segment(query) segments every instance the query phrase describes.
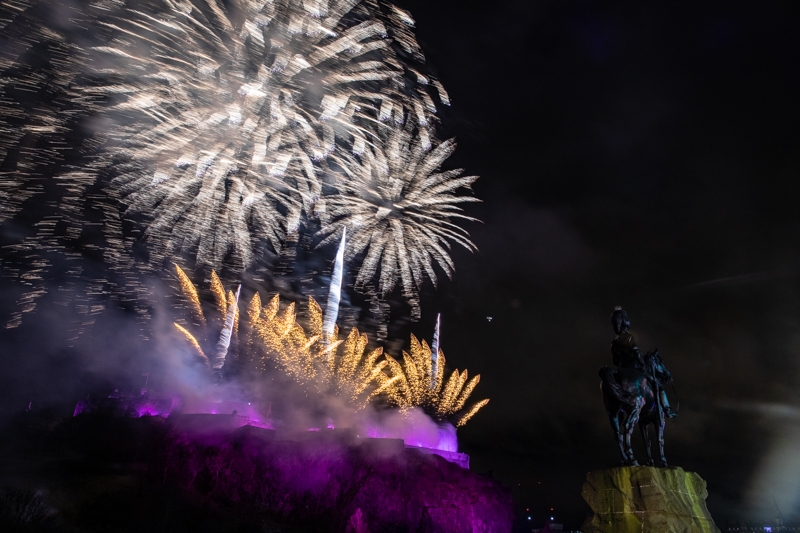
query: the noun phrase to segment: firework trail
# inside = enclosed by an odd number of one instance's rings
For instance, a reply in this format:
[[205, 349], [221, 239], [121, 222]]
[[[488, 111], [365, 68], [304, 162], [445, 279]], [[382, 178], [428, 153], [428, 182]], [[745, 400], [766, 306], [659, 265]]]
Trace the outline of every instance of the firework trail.
[[341, 240], [337, 251], [329, 291], [328, 301], [326, 303], [326, 310], [323, 322], [322, 329], [323, 341], [333, 337], [334, 329], [339, 310], [339, 306], [341, 294], [341, 287], [343, 276], [343, 263], [344, 251], [346, 243], [346, 226], [343, 230]]
[[444, 141], [429, 151], [423, 139], [408, 128], [392, 130], [384, 142], [367, 147], [361, 157], [338, 151], [332, 157], [347, 176], [336, 184], [337, 193], [325, 197], [325, 211], [321, 215], [323, 226], [319, 233], [322, 245], [335, 241], [345, 225], [351, 230], [345, 261], [365, 253], [356, 278], [356, 285], [364, 287], [379, 273], [379, 290], [384, 296], [392, 291], [399, 280], [405, 297], [411, 305], [414, 318], [419, 318], [419, 288], [426, 276], [436, 284], [435, 263], [450, 276], [455, 268], [448, 252], [453, 241], [470, 250], [476, 249], [465, 230], [454, 223], [452, 219], [477, 220], [461, 213], [460, 203], [479, 201], [475, 197], [455, 194], [460, 188], [468, 188], [478, 177], [461, 175], [462, 169], [439, 172], [439, 167], [456, 147], [453, 140]]
[[234, 334], [238, 312], [238, 301], [241, 288], [241, 284], [237, 289], [234, 298], [231, 298], [231, 303], [227, 312], [223, 328], [217, 346], [216, 355], [213, 367], [215, 371], [219, 371], [225, 363], [231, 341], [232, 335]]
[[436, 387], [437, 381], [439, 362], [438, 358], [439, 356], [440, 328], [440, 324], [441, 314], [437, 314], [437, 318], [431, 349], [431, 375], [434, 377], [431, 381], [430, 388], [432, 389]]
[[206, 365], [210, 365], [210, 361], [203, 351], [202, 348], [196, 338], [187, 330], [178, 323], [173, 323], [176, 327], [186, 338], [192, 345], [196, 350], [201, 358], [206, 364]]

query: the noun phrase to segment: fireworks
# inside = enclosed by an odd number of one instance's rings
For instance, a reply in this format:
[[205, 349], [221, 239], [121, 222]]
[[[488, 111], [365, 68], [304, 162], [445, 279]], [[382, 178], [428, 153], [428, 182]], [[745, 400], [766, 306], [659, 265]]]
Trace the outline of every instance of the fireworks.
[[[338, 147], [360, 153], [385, 126], [380, 120], [401, 123], [412, 117], [422, 135], [429, 136], [436, 109], [431, 96], [435, 87], [441, 101], [450, 102], [440, 84], [411, 65], [424, 60], [409, 28], [414, 19], [390, 4], [371, 0], [356, 1], [238, 0], [223, 7], [212, 1], [145, 1], [124, 5], [101, 1], [73, 13], [76, 22], [89, 28], [94, 40], [80, 48], [70, 44], [70, 34], [53, 32], [48, 37], [73, 53], [58, 74], [68, 74], [67, 102], [78, 110], [100, 114], [109, 121], [107, 146], [91, 169], [114, 176], [107, 190], [111, 201], [120, 199], [130, 214], [141, 213], [147, 219], [145, 237], [150, 244], [151, 262], [157, 265], [185, 250], [193, 251], [197, 264], [219, 269], [224, 261], [241, 271], [253, 262], [256, 244], [263, 239], [279, 248], [287, 234], [297, 230], [302, 213], [309, 214], [322, 193], [321, 162]], [[63, 126], [64, 118], [47, 116], [50, 131]], [[62, 179], [86, 181], [86, 176], [66, 174]], [[7, 114], [14, 115], [18, 110], [6, 107]], [[16, 142], [9, 137], [2, 148]], [[24, 178], [17, 192], [26, 190]]]
[[[301, 384], [312, 388], [321, 393], [333, 392], [347, 398], [355, 407], [363, 407], [379, 393], [380, 377], [387, 362], [378, 360], [383, 353], [382, 347], [365, 354], [368, 342], [366, 335], [360, 334], [357, 328], [353, 328], [345, 341], [338, 339], [338, 327], [331, 336], [324, 339], [322, 310], [314, 298], [309, 298], [309, 314], [308, 327], [310, 335], [296, 322], [295, 305], [291, 303], [279, 314], [280, 300], [277, 294], [265, 308], [258, 313], [252, 327], [263, 346], [262, 369], [267, 359], [273, 359], [281, 369]], [[378, 383], [378, 387], [370, 390], [372, 382]]]
[[[297, 323], [296, 306], [292, 302], [281, 311], [280, 298], [277, 294], [262, 308], [260, 295], [256, 292], [247, 307], [246, 342], [239, 348], [239, 358], [244, 366], [255, 372], [266, 372], [271, 365], [276, 366], [299, 383], [320, 393], [332, 393], [342, 395], [355, 406], [363, 407], [386, 388], [379, 390], [382, 372], [388, 361], [377, 361], [383, 354], [382, 347], [367, 352], [367, 336], [353, 328], [345, 340], [338, 339], [338, 329], [334, 324], [331, 336], [324, 337], [322, 309], [313, 298], [308, 298], [308, 333]], [[215, 358], [210, 362], [196, 337], [184, 327], [176, 323], [177, 330], [188, 340], [204, 363], [208, 364], [218, 373], [225, 365], [231, 343], [238, 343], [239, 293], [228, 292], [227, 297], [216, 273], [212, 271], [210, 288], [217, 302], [217, 310], [223, 327], [214, 350]], [[176, 265], [175, 269], [180, 282], [181, 292], [191, 304], [191, 311], [205, 328], [206, 323], [197, 290], [180, 267]]]
[[[241, 272], [254, 262], [267, 242], [277, 250], [310, 219], [322, 220], [321, 238], [337, 239], [342, 227], [354, 222], [348, 260], [364, 250], [367, 254], [357, 277], [363, 286], [380, 270], [379, 288], [384, 295], [399, 281], [417, 316], [416, 288], [425, 276], [435, 281], [434, 263], [450, 274], [453, 268], [447, 250], [451, 241], [472, 248], [466, 233], [453, 223], [457, 203], [473, 199], [451, 194], [475, 178], [457, 178], [458, 173], [433, 173], [455, 147], [451, 141], [437, 142], [434, 130], [436, 99], [449, 106], [450, 101], [440, 82], [424, 73], [424, 58], [412, 32], [414, 21], [408, 13], [382, 0], [294, 0], [213, 2], [172, 0], [122, 3], [103, 0], [78, 7], [48, 0], [1, 9], [1, 31], [9, 50], [0, 61], [3, 80], [0, 84], [0, 158], [10, 157], [17, 170], [0, 181], [0, 221], [15, 216], [28, 200], [47, 191], [39, 178], [51, 175], [62, 190], [39, 233], [6, 250], [33, 264], [25, 274], [34, 282], [21, 304], [28, 311], [45, 289], [41, 281], [52, 263], [47, 253], [67, 254], [90, 220], [102, 220], [104, 261], [118, 276], [108, 276], [102, 289], [134, 301], [147, 299], [138, 277], [145, 269], [134, 261], [130, 250], [137, 239], [147, 241], [149, 262], [158, 271], [182, 253], [192, 254], [195, 265]], [[90, 132], [80, 148], [81, 160], [61, 166], [63, 148], [77, 131]], [[44, 66], [32, 68], [25, 50], [35, 43], [51, 52]], [[37, 105], [18, 96], [46, 88], [53, 100]], [[123, 229], [123, 215], [145, 231]], [[53, 230], [56, 224], [67, 225], [66, 237]]]
[[[403, 351], [403, 365], [379, 348], [367, 352], [367, 336], [353, 328], [344, 342], [338, 339], [338, 330], [329, 344], [322, 342], [322, 310], [313, 298], [309, 298], [309, 337], [295, 321], [296, 317], [294, 304], [290, 304], [282, 313], [278, 313], [280, 298], [276, 295], [259, 314], [253, 329], [265, 345], [267, 357], [273, 357], [280, 367], [299, 382], [313, 385], [320, 392], [331, 390], [349, 399], [352, 404], [361, 407], [384, 394], [393, 405], [402, 408], [421, 407], [436, 420], [453, 420], [457, 426], [462, 426], [490, 400], [479, 401], [464, 412], [464, 407], [480, 379], [479, 374], [467, 382], [468, 372], [455, 370], [445, 385], [443, 384], [445, 357], [439, 350], [437, 372], [433, 372], [431, 350], [425, 341], [420, 342], [412, 334], [410, 353]], [[385, 373], [385, 369], [389, 370], [391, 377]]]
[[[222, 324], [222, 329], [214, 349], [214, 361], [210, 361], [202, 348], [199, 340], [189, 330], [177, 323], [174, 324], [177, 330], [182, 333], [194, 348], [202, 361], [216, 372], [220, 372], [226, 362], [232, 338], [237, 335], [238, 315], [238, 298], [241, 287], [238, 288], [236, 293], [230, 292], [230, 306], [225, 299], [225, 294], [218, 277], [213, 270], [211, 276], [212, 280], [211, 285], [212, 291], [217, 298], [218, 307]], [[176, 263], [175, 268], [183, 297], [190, 302], [192, 313], [202, 327], [204, 337], [208, 339], [207, 323], [197, 290], [183, 270]]]
[[177, 323], [173, 323], [176, 327], [186, 338], [193, 346], [197, 351], [199, 355], [204, 361], [207, 365], [210, 365], [210, 361], [203, 351], [197, 339], [187, 330], [183, 327]]
[[[468, 374], [466, 368], [461, 374], [457, 368], [451, 375], [446, 384], [443, 385], [445, 358], [443, 352], [439, 350], [435, 374], [433, 370], [431, 350], [425, 341], [420, 342], [412, 334], [410, 353], [404, 351], [402, 365], [390, 356], [386, 356], [394, 381], [386, 387], [387, 396], [393, 404], [401, 408], [420, 407], [437, 421], [452, 420], [458, 428], [462, 426], [490, 401], [483, 400], [473, 405], [465, 412], [464, 406], [480, 380], [479, 374], [467, 382]], [[382, 383], [387, 383], [390, 379], [386, 377]]]
[[[308, 391], [319, 394], [336, 394], [346, 399], [353, 407], [362, 408], [379, 397], [385, 397], [389, 403], [403, 409], [419, 406], [437, 421], [452, 420], [458, 427], [463, 425], [489, 401], [484, 399], [465, 410], [466, 403], [480, 380], [479, 374], [468, 381], [468, 372], [456, 369], [445, 383], [444, 376], [445, 357], [441, 349], [435, 358], [428, 344], [412, 335], [409, 352], [402, 352], [402, 364], [379, 347], [368, 351], [368, 338], [354, 327], [345, 339], [339, 339], [338, 327], [334, 326], [333, 335], [326, 336], [324, 330], [324, 316], [321, 306], [309, 296], [306, 329], [297, 323], [296, 303], [290, 303], [281, 310], [280, 296], [276, 295], [263, 307], [260, 295], [256, 292], [247, 307], [247, 339], [239, 353], [240, 361], [253, 372], [264, 373], [273, 365], [292, 378]], [[221, 368], [231, 340], [238, 336], [233, 317], [238, 317], [238, 293], [229, 292], [228, 299], [223, 299], [224, 292], [216, 274], [212, 273], [211, 292], [215, 295], [223, 327], [217, 345], [216, 357], [211, 366], [216, 372]], [[176, 265], [182, 293], [192, 305], [192, 312], [200, 308], [198, 292], [181, 269]], [[201, 359], [208, 365], [209, 361], [197, 339], [185, 328], [176, 323], [176, 328], [191, 343]], [[435, 336], [438, 343], [438, 326]]]
[[[475, 220], [462, 212], [461, 204], [478, 200], [466, 192], [477, 178], [439, 169], [455, 148], [455, 141], [436, 138], [436, 99], [447, 106], [450, 100], [440, 82], [425, 73], [424, 58], [412, 32], [412, 16], [383, 0], [228, 0], [141, 0], [136, 2], [36, 0], [0, 5], [0, 163], [0, 223], [19, 218], [35, 228], [1, 251], [4, 270], [28, 286], [8, 327], [15, 327], [46, 291], [52, 266], [85, 257], [87, 266], [73, 262], [66, 275], [80, 313], [97, 314], [106, 307], [89, 300], [115, 295], [146, 318], [152, 289], [143, 283], [143, 277], [186, 255], [196, 267], [211, 269], [210, 292], [216, 305], [215, 316], [206, 316], [198, 290], [176, 264], [176, 272], [191, 320], [175, 326], [202, 362], [221, 375], [231, 355], [243, 350], [242, 360], [262, 370], [272, 363], [299, 381], [347, 397], [357, 406], [383, 396], [399, 406], [423, 406], [436, 417], [468, 419], [483, 403], [465, 411], [465, 402], [478, 380], [457, 372], [444, 384], [444, 356], [415, 339], [401, 363], [379, 349], [367, 349], [367, 337], [355, 328], [342, 340], [335, 325], [343, 268], [352, 261], [357, 285], [377, 300], [399, 287], [419, 319], [419, 288], [426, 279], [436, 283], [438, 269], [452, 275], [451, 244], [476, 249], [460, 222]], [[256, 293], [243, 318], [239, 316], [240, 289], [227, 291], [216, 271], [237, 275], [254, 264], [269, 245], [277, 251], [311, 229], [317, 248], [341, 239], [326, 313], [310, 298], [306, 330], [297, 323], [294, 303], [282, 309], [277, 295], [265, 307]], [[146, 261], [132, 253], [136, 241], [147, 243]], [[102, 276], [88, 273], [101, 260], [106, 268]], [[240, 318], [247, 341], [239, 346]], [[82, 317], [79, 332], [94, 319]]]
[[478, 178], [474, 176], [461, 177], [462, 170], [438, 172], [439, 167], [455, 148], [453, 140], [444, 141], [429, 152], [424, 138], [413, 134], [410, 128], [397, 128], [390, 132], [384, 142], [366, 148], [360, 157], [339, 151], [332, 157], [345, 172], [347, 176], [335, 185], [339, 193], [325, 197], [325, 210], [321, 216], [324, 225], [320, 232], [322, 246], [335, 240], [345, 225], [350, 231], [346, 260], [365, 253], [355, 284], [362, 287], [374, 278], [379, 268], [379, 291], [385, 295], [392, 291], [399, 278], [405, 298], [411, 303], [414, 316], [419, 317], [418, 289], [426, 276], [436, 283], [435, 263], [450, 277], [454, 268], [449, 252], [452, 241], [470, 250], [475, 249], [466, 231], [454, 223], [453, 219], [476, 220], [461, 213], [460, 203], [479, 201], [474, 197], [455, 194], [461, 188], [468, 188]]
[[333, 332], [338, 315], [343, 274], [343, 259], [346, 240], [346, 226], [343, 230], [340, 244], [337, 251], [333, 272], [329, 289], [329, 294], [322, 326], [323, 341], [333, 337]]

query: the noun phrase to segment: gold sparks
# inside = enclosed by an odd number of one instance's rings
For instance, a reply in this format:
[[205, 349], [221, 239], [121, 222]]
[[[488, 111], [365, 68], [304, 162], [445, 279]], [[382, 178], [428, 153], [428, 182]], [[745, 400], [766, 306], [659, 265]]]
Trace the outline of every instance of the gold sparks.
[[[358, 410], [382, 397], [391, 405], [402, 409], [420, 407], [437, 421], [448, 420], [461, 427], [489, 402], [484, 400], [467, 407], [467, 402], [480, 380], [480, 374], [470, 379], [467, 370], [454, 370], [446, 381], [444, 370], [446, 360], [443, 352], [439, 350], [435, 376], [431, 346], [412, 335], [408, 351], [403, 351], [401, 361], [384, 352], [382, 347], [368, 349], [368, 337], [355, 328], [342, 340], [337, 327], [332, 339], [324, 343], [322, 337], [323, 310], [313, 297], [309, 297], [305, 329], [298, 321], [297, 305], [292, 301], [281, 306], [280, 296], [276, 294], [263, 306], [260, 294], [255, 293], [246, 307], [241, 327], [234, 326], [230, 343], [238, 343], [239, 330], [245, 332], [246, 342], [239, 346], [239, 358], [252, 373], [263, 374], [275, 367], [313, 393], [339, 395]], [[212, 271], [210, 291], [214, 296], [221, 317], [223, 310], [239, 318], [237, 299], [231, 290], [223, 300], [224, 290], [218, 276]], [[207, 362], [199, 341], [186, 329], [176, 323], [176, 327]], [[182, 292], [197, 295], [197, 290], [189, 283], [191, 290], [182, 287]], [[185, 274], [179, 279], [189, 281]]]
[[[201, 340], [184, 327], [177, 323], [174, 324], [177, 329], [192, 345], [206, 364], [211, 364], [200, 342], [210, 342], [209, 329], [197, 289], [183, 270], [176, 264], [176, 273], [180, 283], [181, 293], [191, 304], [191, 312], [198, 321], [202, 332], [200, 336]], [[235, 348], [238, 334], [238, 307], [236, 303], [236, 296], [232, 291], [226, 296], [221, 282], [215, 271], [211, 271], [211, 290], [217, 302], [217, 309], [219, 313], [219, 322], [222, 326], [223, 332], [217, 332], [220, 336], [225, 334], [227, 310], [232, 306], [236, 308], [232, 328], [231, 343]], [[211, 345], [206, 346], [213, 352], [215, 348]]]
[[202, 325], [205, 326], [205, 319], [202, 311], [198, 293], [188, 277], [182, 269], [175, 263], [176, 272], [180, 282], [182, 294], [188, 299], [191, 304], [196, 319], [202, 322]]
[[239, 313], [237, 305], [237, 298], [234, 292], [229, 290], [228, 293], [227, 306], [226, 310], [232, 308], [230, 307], [235, 307], [234, 315], [233, 334], [234, 336], [238, 335], [239, 319]]
[[227, 315], [227, 300], [223, 286], [216, 272], [212, 271], [211, 276], [211, 290], [216, 300], [220, 315], [224, 317]]
[[318, 392], [331, 391], [346, 397], [354, 406], [363, 407], [374, 395], [374, 389], [369, 389], [373, 383], [378, 387], [382, 369], [387, 365], [386, 361], [377, 362], [383, 352], [382, 347], [365, 354], [368, 342], [367, 337], [354, 328], [345, 340], [338, 339], [338, 330], [329, 342], [322, 342], [322, 310], [314, 298], [309, 298], [308, 335], [296, 321], [295, 303], [291, 303], [282, 311], [278, 311], [281, 299], [276, 295], [267, 307], [262, 310], [251, 328], [259, 337], [265, 353], [259, 359], [271, 358], [285, 372], [300, 383], [313, 386]]
[[203, 351], [199, 343], [195, 337], [188, 331], [180, 325], [176, 323], [174, 323], [175, 326], [186, 338], [195, 348], [200, 356], [208, 366], [209, 360]]
[[253, 297], [250, 304], [248, 306], [248, 318], [251, 323], [255, 322], [259, 319], [261, 311], [261, 303], [260, 296], [257, 291]]
[[474, 405], [462, 416], [457, 420], [456, 427], [462, 427], [468, 421], [484, 406], [489, 403], [489, 399], [484, 399]]
[[[391, 403], [401, 408], [420, 407], [436, 420], [451, 420], [458, 426], [462, 426], [478, 412], [489, 400], [480, 401], [464, 412], [464, 406], [480, 380], [479, 374], [467, 383], [468, 375], [467, 369], [462, 372], [456, 369], [443, 386], [445, 358], [443, 352], [439, 350], [438, 376], [432, 377], [431, 350], [424, 341], [420, 342], [412, 334], [410, 353], [403, 352], [403, 365], [399, 364], [393, 357], [386, 356], [393, 383], [383, 388]], [[388, 383], [388, 378], [379, 381], [381, 386]]]

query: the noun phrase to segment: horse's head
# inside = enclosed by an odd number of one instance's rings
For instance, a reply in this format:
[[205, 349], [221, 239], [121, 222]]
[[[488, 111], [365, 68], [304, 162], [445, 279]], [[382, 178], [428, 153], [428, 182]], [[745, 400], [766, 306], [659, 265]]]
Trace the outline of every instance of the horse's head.
[[647, 366], [650, 374], [652, 374], [663, 384], [671, 383], [673, 379], [670, 372], [666, 368], [656, 349], [647, 354]]

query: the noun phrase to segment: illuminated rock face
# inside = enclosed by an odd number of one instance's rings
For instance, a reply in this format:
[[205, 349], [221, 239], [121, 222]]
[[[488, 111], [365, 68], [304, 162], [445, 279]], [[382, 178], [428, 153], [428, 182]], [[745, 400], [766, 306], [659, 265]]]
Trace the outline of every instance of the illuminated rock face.
[[303, 432], [286, 440], [278, 432], [246, 426], [232, 431], [228, 428], [212, 428], [204, 434], [179, 430], [176, 425], [161, 454], [163, 463], [154, 468], [161, 480], [178, 490], [185, 490], [210, 505], [229, 505], [233, 501], [288, 523], [301, 524], [320, 532], [341, 533], [357, 514], [370, 533], [510, 533], [513, 518], [511, 493], [496, 482], [423, 450], [405, 447], [401, 439], [363, 439], [344, 431]]
[[581, 494], [593, 512], [583, 524], [582, 531], [586, 533], [639, 533], [643, 532], [676, 533], [716, 533], [720, 531], [713, 522], [706, 505], [706, 482], [698, 475], [679, 468], [623, 467], [613, 469], [589, 472]]

